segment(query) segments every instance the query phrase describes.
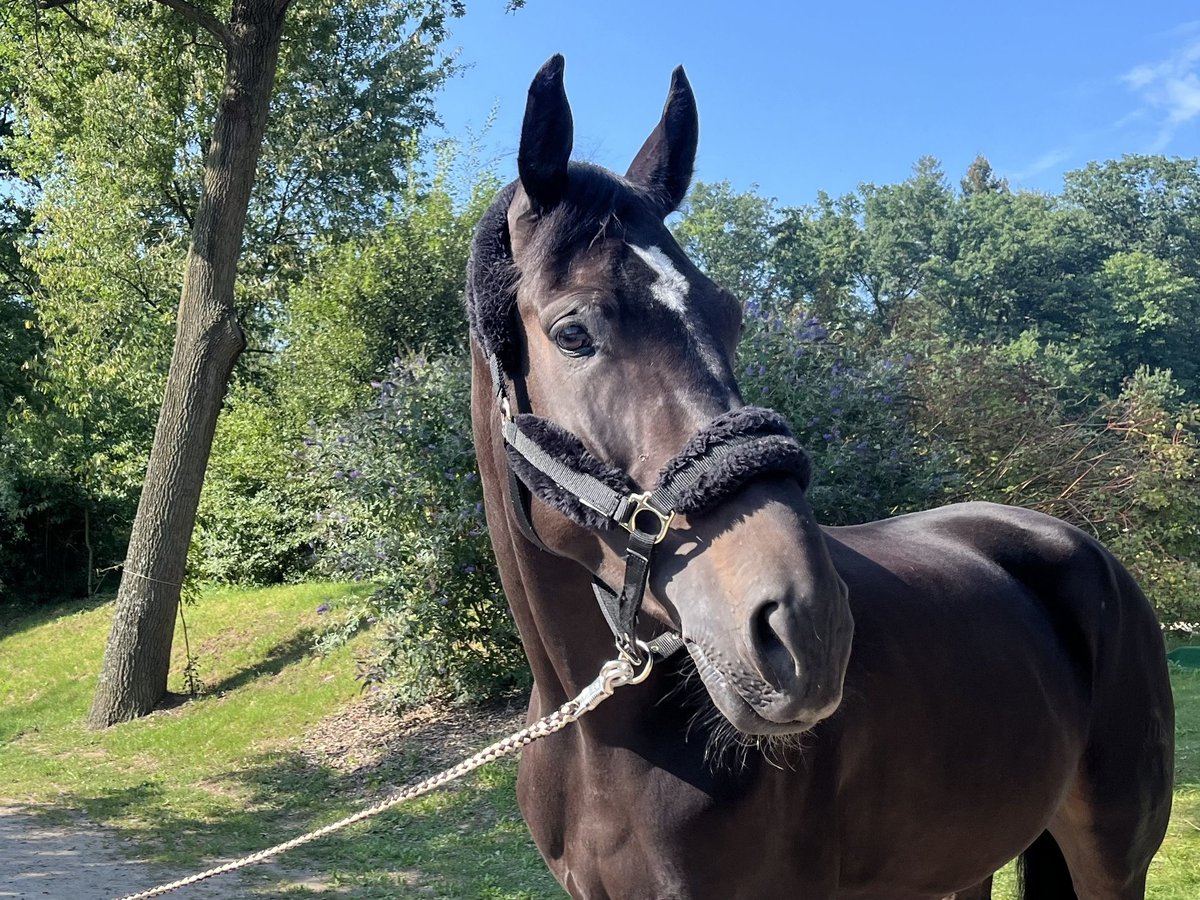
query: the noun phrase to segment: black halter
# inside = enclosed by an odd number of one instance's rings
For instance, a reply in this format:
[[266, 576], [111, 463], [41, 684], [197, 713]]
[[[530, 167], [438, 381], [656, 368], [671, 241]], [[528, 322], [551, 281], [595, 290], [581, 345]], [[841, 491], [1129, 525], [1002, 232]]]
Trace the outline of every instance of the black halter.
[[629, 532], [622, 589], [619, 593], [593, 576], [593, 590], [619, 650], [636, 665], [644, 661], [644, 651], [661, 660], [684, 646], [682, 637], [669, 631], [644, 644], [636, 638], [637, 618], [645, 593], [655, 548], [665, 537], [677, 513], [699, 513], [717, 505], [750, 480], [770, 473], [795, 477], [804, 489], [810, 476], [808, 458], [778, 414], [762, 408], [742, 407], [717, 417], [693, 437], [682, 450], [663, 467], [654, 490], [638, 492], [629, 476], [590, 455], [578, 438], [548, 420], [513, 408], [498, 360], [484, 348], [501, 418], [501, 428], [507, 451], [510, 500], [515, 520], [525, 537], [545, 552], [553, 552], [539, 539], [531, 519], [530, 504], [533, 493], [580, 524], [600, 531], [617, 526]]

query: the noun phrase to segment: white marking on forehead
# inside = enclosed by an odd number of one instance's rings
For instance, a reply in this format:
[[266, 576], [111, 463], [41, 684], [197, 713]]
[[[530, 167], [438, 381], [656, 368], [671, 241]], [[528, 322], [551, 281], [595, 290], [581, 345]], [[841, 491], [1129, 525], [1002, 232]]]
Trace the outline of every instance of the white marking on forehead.
[[631, 249], [656, 273], [657, 279], [651, 287], [651, 291], [654, 298], [681, 316], [687, 316], [685, 301], [691, 287], [685, 277], [678, 271], [669, 257], [658, 247], [645, 248], [630, 244]]
[[658, 276], [651, 286], [651, 292], [654, 298], [680, 317], [691, 343], [695, 347], [709, 372], [718, 383], [722, 383], [723, 366], [719, 355], [706, 339], [699, 334], [685, 302], [691, 285], [661, 248], [654, 246], [645, 248], [630, 244], [630, 248]]

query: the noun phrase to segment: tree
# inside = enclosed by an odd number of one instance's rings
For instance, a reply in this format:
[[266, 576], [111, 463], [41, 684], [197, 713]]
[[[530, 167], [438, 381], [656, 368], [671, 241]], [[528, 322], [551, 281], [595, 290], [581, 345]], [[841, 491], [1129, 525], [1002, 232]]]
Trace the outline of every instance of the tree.
[[[31, 276], [20, 304], [45, 341], [28, 373], [34, 396], [13, 422], [14, 464], [38, 518], [54, 522], [43, 543], [77, 570], [70, 591], [92, 570], [71, 548], [89, 522], [100, 523], [96, 562], [107, 567], [123, 559], [172, 353], [183, 265], [196, 215], [223, 75], [224, 49], [201, 27], [159, 4], [79, 0], [68, 8], [38, 9], [33, 3], [1, 12], [0, 77], [16, 117], [12, 158], [34, 186], [32, 236], [20, 249]], [[239, 323], [253, 352], [238, 359], [239, 378], [262, 381], [277, 355], [289, 289], [300, 280], [321, 246], [378, 226], [406, 182], [422, 128], [434, 118], [431, 93], [454, 69], [439, 48], [455, 4], [422, 0], [308, 0], [288, 11], [274, 86], [271, 114], [247, 211], [236, 290]], [[41, 579], [59, 566], [32, 572]]]
[[244, 223], [263, 137], [284, 21], [291, 0], [233, 0], [228, 24], [181, 0], [160, 0], [208, 32], [225, 49], [225, 78], [205, 165], [203, 188], [196, 208], [178, 312], [175, 345], [142, 493], [134, 523], [101, 675], [88, 720], [91, 727], [103, 727], [150, 712], [165, 693], [176, 614], [194, 520], [217, 419], [232, 368], [246, 344], [233, 294]]
[[[40, 364], [47, 367], [43, 385], [65, 419], [85, 430], [107, 424], [107, 417], [86, 415], [95, 398], [94, 383], [85, 381], [82, 404], [68, 395], [66, 358], [109, 367], [115, 397], [121, 383], [155, 383], [163, 402], [105, 664], [92, 718], [98, 725], [146, 712], [163, 695], [180, 578], [214, 423], [228, 376], [248, 337], [265, 358], [275, 351], [274, 330], [289, 286], [298, 279], [315, 246], [378, 220], [402, 182], [421, 127], [434, 117], [429, 95], [453, 69], [439, 52], [446, 17], [462, 13], [460, 3], [413, 0], [311, 0], [292, 9], [287, 1], [234, 0], [223, 22], [204, 5], [180, 0], [110, 3], [53, 0], [5, 16], [17, 26], [0, 40], [0, 70], [23, 87], [17, 108], [20, 165], [43, 183], [38, 239], [26, 254], [36, 272], [58, 280], [31, 295], [40, 320], [54, 324]], [[139, 366], [124, 365], [138, 348], [170, 346], [176, 333], [169, 378], [164, 359], [143, 356]], [[129, 458], [144, 460], [149, 427], [129, 441]], [[276, 112], [264, 146], [267, 104], [273, 89]], [[96, 241], [88, 223], [120, 231]], [[133, 625], [148, 649], [132, 650]]]
[[1097, 280], [1099, 303], [1097, 313], [1089, 318], [1082, 354], [1092, 368], [1094, 381], [1109, 391], [1117, 389], [1123, 380], [1142, 366], [1171, 370], [1177, 385], [1193, 397], [1200, 386], [1200, 364], [1196, 350], [1200, 340], [1200, 286], [1195, 279], [1182, 275], [1166, 261], [1140, 250], [1112, 254], [1104, 261]]
[[929, 262], [924, 290], [929, 300], [946, 314], [948, 324], [962, 339], [1012, 341], [1029, 328], [1038, 328], [1045, 339], [1065, 340], [1077, 334], [1088, 317], [1092, 301], [1092, 276], [1099, 258], [1076, 212], [1062, 209], [1053, 198], [1030, 192], [983, 191], [965, 194], [950, 209], [941, 255]]
[[1171, 263], [1182, 275], [1200, 280], [1200, 159], [1169, 158], [1161, 156], [1126, 155], [1119, 160], [1089, 163], [1085, 168], [1067, 173], [1064, 180], [1063, 198], [1084, 212], [1096, 237], [1110, 254], [1139, 249]]
[[879, 186], [864, 183], [859, 190], [862, 197], [864, 254], [863, 267], [858, 276], [860, 290], [869, 303], [875, 332], [885, 338], [899, 323], [909, 302], [918, 297], [926, 282], [931, 262], [938, 257], [947, 217], [954, 199], [937, 160], [926, 156], [914, 165], [912, 177], [898, 184]]
[[774, 248], [778, 281], [786, 292], [794, 298], [806, 298], [809, 313], [831, 328], [840, 330], [861, 324], [864, 307], [856, 292], [857, 280], [865, 265], [866, 245], [861, 224], [862, 205], [858, 195], [849, 194], [836, 199], [821, 191], [814, 206], [784, 208], [775, 231], [776, 236]]
[[452, 185], [449, 164], [457, 159], [445, 149], [433, 179], [412, 173], [381, 227], [321, 250], [309, 264], [307, 276], [290, 291], [283, 318], [276, 333], [280, 349], [260, 371], [237, 377], [218, 427], [197, 525], [200, 574], [223, 581], [264, 581], [296, 576], [310, 561], [315, 517], [326, 501], [320, 492], [329, 486], [302, 477], [295, 453], [304, 440], [366, 406], [372, 394], [370, 383], [381, 379], [396, 357], [416, 352], [465, 354], [467, 329], [462, 299], [462, 280], [474, 226], [499, 187], [495, 178], [469, 173], [474, 185]]
[[969, 196], [975, 194], [1008, 192], [1009, 188], [1007, 180], [996, 175], [990, 163], [984, 155], [980, 154], [972, 161], [960, 183], [961, 191], [964, 196]]
[[754, 190], [736, 193], [728, 182], [694, 184], [682, 211], [682, 217], [673, 229], [676, 237], [687, 254], [709, 277], [744, 301], [765, 305], [774, 297], [776, 286], [771, 261], [773, 236], [772, 232], [777, 216], [772, 200], [759, 196]]

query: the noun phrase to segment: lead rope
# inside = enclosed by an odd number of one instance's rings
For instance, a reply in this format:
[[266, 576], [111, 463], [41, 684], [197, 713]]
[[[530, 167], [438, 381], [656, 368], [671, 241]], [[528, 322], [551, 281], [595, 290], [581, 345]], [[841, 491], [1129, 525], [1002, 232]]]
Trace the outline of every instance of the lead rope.
[[162, 895], [201, 881], [255, 864], [379, 814], [403, 802], [418, 797], [461, 777], [489, 763], [515, 754], [528, 745], [561, 730], [598, 706], [622, 686], [641, 683], [650, 673], [655, 657], [662, 659], [683, 644], [677, 638], [678, 644], [671, 642], [669, 652], [653, 652], [648, 645], [640, 644], [646, 661], [640, 670], [623, 654], [603, 666], [597, 678], [573, 698], [549, 715], [513, 734], [496, 742], [456, 765], [415, 785], [403, 789], [365, 809], [303, 835], [244, 857], [179, 880], [123, 897], [118, 900], [142, 900]]

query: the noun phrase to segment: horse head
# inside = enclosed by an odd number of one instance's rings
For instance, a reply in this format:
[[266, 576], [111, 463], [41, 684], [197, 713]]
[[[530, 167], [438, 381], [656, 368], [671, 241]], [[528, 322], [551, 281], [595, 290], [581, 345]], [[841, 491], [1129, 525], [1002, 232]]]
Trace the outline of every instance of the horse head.
[[[594, 166], [570, 162], [573, 124], [563, 84], [563, 60], [558, 55], [545, 64], [531, 84], [520, 142], [517, 181], [502, 192], [480, 225], [473, 250], [468, 294], [473, 335], [492, 359], [518, 410], [536, 414], [515, 417], [550, 453], [619, 490], [649, 491], [700, 446], [747, 427], [767, 437], [722, 463], [721, 471], [692, 489], [693, 494], [720, 491], [719, 502], [683, 501], [655, 554], [639, 625], [645, 635], [671, 630], [681, 633], [712, 701], [733, 726], [746, 734], [787, 734], [804, 730], [832, 713], [839, 703], [854, 629], [845, 586], [835, 570], [805, 495], [808, 476], [802, 453], [768, 411], [744, 407], [732, 365], [743, 318], [740, 301], [696, 269], [663, 222], [682, 202], [691, 180], [698, 138], [696, 102], [682, 67], [674, 72], [663, 116], [623, 177]], [[536, 496], [530, 514], [538, 539], [553, 553], [573, 559], [606, 584], [622, 584], [627, 535], [569, 492], [557, 490], [515, 454], [510, 463]], [[761, 451], [791, 462], [765, 466], [754, 456]]]

